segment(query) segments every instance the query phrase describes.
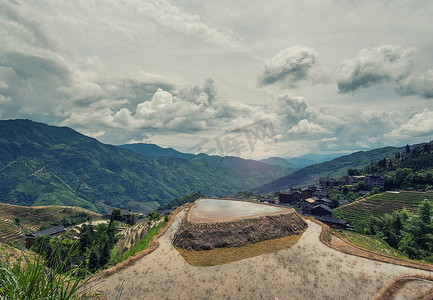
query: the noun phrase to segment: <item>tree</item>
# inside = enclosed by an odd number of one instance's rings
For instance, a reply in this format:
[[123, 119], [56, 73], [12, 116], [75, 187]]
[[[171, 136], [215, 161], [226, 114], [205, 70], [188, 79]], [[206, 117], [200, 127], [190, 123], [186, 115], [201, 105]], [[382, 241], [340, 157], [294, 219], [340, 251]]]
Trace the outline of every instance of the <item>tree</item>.
[[407, 144], [405, 148], [406, 152], [406, 153], [410, 153], [411, 151], [410, 146]]
[[419, 210], [418, 213], [420, 218], [423, 223], [427, 225], [430, 224], [431, 219], [432, 215], [432, 211], [433, 209], [431, 203], [427, 200], [429, 199], [424, 199], [419, 206]]
[[161, 216], [160, 217], [160, 212], [158, 211], [152, 211], [150, 214], [149, 212], [148, 219], [152, 221], [157, 221], [159, 220]]
[[131, 226], [137, 223], [136, 222], [135, 214], [132, 214], [128, 216], [127, 220], [127, 224], [131, 225]]
[[88, 265], [88, 269], [92, 272], [96, 271], [99, 265], [99, 258], [97, 253], [94, 248], [93, 250], [92, 248], [89, 258]]
[[121, 210], [117, 208], [113, 210], [111, 214], [111, 219], [119, 221], [123, 219], [122, 218]]
[[21, 224], [21, 220], [19, 218], [15, 218], [14, 221], [15, 225], [19, 226], [20, 228]]

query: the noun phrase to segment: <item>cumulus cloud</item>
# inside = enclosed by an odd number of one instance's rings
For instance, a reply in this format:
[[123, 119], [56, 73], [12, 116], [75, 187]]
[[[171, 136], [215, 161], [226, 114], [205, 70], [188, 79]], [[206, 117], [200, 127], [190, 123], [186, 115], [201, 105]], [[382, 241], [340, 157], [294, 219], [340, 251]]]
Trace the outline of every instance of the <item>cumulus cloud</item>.
[[388, 133], [384, 135], [385, 138], [392, 139], [400, 139], [417, 138], [422, 137], [426, 139], [431, 140], [433, 132], [433, 111], [426, 108], [421, 112], [416, 114], [404, 124]]
[[337, 84], [340, 93], [346, 93], [353, 92], [361, 88], [366, 88], [382, 84], [391, 84], [394, 88], [396, 92], [402, 95], [416, 95], [425, 98], [433, 98], [433, 69], [424, 70], [425, 66], [425, 62], [419, 52], [412, 48], [403, 48], [399, 46], [387, 45], [383, 45], [371, 48], [362, 49], [355, 58], [343, 61], [337, 70], [339, 78]]
[[352, 92], [360, 88], [365, 88], [385, 82], [393, 81], [397, 81], [407, 76], [410, 66], [408, 56], [412, 51], [411, 49], [404, 49], [399, 46], [382, 45], [377, 47], [365, 49], [361, 50], [355, 58], [348, 60], [342, 62], [338, 70], [339, 75], [342, 77], [338, 82], [338, 90], [342, 93]]
[[318, 56], [312, 48], [300, 45], [295, 45], [279, 52], [279, 53], [265, 63], [264, 69], [259, 75], [259, 84], [262, 86], [279, 83], [286, 87], [293, 88], [297, 87], [299, 81], [306, 79], [311, 68], [313, 67], [317, 60]]
[[327, 134], [332, 133], [319, 125], [314, 123], [310, 123], [308, 120], [304, 119], [294, 126], [290, 129], [288, 131], [289, 135], [291, 133], [307, 135], [320, 134]]
[[400, 81], [396, 89], [400, 94], [405, 95], [417, 95], [424, 98], [429, 99], [433, 98], [433, 68], [425, 72], [416, 74], [411, 74], [406, 78]]

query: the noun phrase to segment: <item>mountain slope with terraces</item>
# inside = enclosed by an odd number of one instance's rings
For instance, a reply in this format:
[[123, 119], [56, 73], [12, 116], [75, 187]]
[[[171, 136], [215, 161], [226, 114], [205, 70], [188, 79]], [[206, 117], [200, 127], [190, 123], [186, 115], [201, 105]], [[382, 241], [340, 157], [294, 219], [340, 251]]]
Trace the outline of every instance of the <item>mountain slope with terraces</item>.
[[[81, 212], [83, 212], [91, 216], [91, 218], [99, 218], [101, 215], [86, 209], [78, 207], [64, 206], [45, 206], [29, 207], [0, 203], [0, 242], [5, 243], [10, 243], [19, 246], [23, 244], [24, 240], [24, 235], [28, 233], [38, 231], [41, 226], [60, 221], [64, 218], [73, 216]], [[17, 224], [15, 218], [19, 220]]]

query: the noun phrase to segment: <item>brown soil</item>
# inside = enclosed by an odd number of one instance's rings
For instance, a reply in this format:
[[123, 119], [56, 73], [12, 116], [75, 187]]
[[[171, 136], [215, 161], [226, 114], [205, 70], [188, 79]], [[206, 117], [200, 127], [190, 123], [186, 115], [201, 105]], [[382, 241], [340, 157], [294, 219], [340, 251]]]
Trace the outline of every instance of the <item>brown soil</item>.
[[413, 268], [417, 269], [421, 269], [429, 271], [433, 271], [433, 265], [388, 255], [377, 252], [363, 248], [362, 247], [352, 243], [340, 236], [339, 236], [326, 225], [310, 217], [310, 220], [322, 226], [322, 231], [320, 235], [320, 241], [329, 247], [342, 252], [345, 253], [358, 256], [363, 257], [370, 259], [394, 264]]
[[209, 250], [217, 248], [223, 248], [238, 247], [267, 240], [276, 239], [288, 236], [300, 234], [307, 228], [307, 223], [293, 210], [288, 210], [283, 213], [259, 216], [252, 218], [247, 218], [225, 222], [199, 223], [190, 221], [188, 217], [183, 223], [174, 239], [174, 245], [180, 248], [197, 251], [204, 250]]
[[393, 299], [397, 300], [410, 299], [429, 300], [433, 299], [433, 276], [427, 276], [416, 275], [412, 276], [406, 276], [400, 277], [396, 279], [390, 284], [382, 290], [376, 298], [376, 300], [389, 300]]
[[86, 286], [89, 290], [103, 292], [107, 299], [266, 299], [331, 299], [373, 299], [383, 287], [389, 285], [396, 276], [411, 275], [429, 275], [429, 272], [346, 254], [324, 245], [318, 240], [323, 227], [308, 220], [308, 227], [299, 240], [293, 247], [273, 253], [269, 253], [221, 265], [208, 267], [198, 267], [188, 264], [170, 242], [180, 225], [180, 220], [185, 217], [185, 212], [181, 212], [173, 224], [159, 240], [160, 246], [148, 255], [142, 255], [130, 265], [112, 271], [112, 276], [96, 279]]
[[176, 248], [182, 256], [191, 266], [204, 267], [220, 265], [245, 259], [269, 253], [273, 253], [285, 249], [289, 248], [296, 244], [303, 234], [298, 235], [294, 235], [277, 239], [269, 240], [239, 247], [221, 248], [204, 251], [190, 251], [180, 248]]

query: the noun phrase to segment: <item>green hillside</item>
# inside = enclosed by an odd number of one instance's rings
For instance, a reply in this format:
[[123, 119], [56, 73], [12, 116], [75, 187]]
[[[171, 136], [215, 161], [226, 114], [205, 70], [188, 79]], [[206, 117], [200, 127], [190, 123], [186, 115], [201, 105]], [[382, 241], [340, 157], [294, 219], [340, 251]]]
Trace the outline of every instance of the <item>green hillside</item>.
[[387, 213], [391, 213], [402, 209], [405, 207], [409, 212], [416, 213], [418, 206], [425, 198], [433, 201], [433, 192], [424, 192], [402, 191], [400, 192], [387, 192], [370, 196], [370, 197], [356, 201], [352, 203], [336, 209], [333, 211], [333, 215], [337, 217], [342, 218], [350, 222], [353, 227], [359, 231], [367, 227], [371, 217], [373, 216], [377, 217], [382, 216]]
[[330, 161], [316, 164], [309, 166], [257, 188], [253, 190], [258, 193], [268, 193], [276, 191], [288, 189], [293, 186], [297, 186], [302, 185], [318, 183], [319, 179], [324, 177], [329, 178], [338, 178], [348, 174], [347, 173], [348, 169], [358, 169], [366, 166], [373, 162], [386, 158], [394, 157], [397, 152], [403, 151], [404, 147], [385, 147], [368, 151], [361, 151], [348, 155], [339, 157]]
[[[226, 196], [242, 190], [248, 190], [287, 174], [286, 169], [257, 162], [238, 159], [234, 160], [218, 157], [219, 163], [210, 163], [204, 160], [193, 161], [175, 157], [148, 157], [133, 151], [110, 145], [106, 145], [66, 127], [55, 127], [27, 120], [9, 120], [0, 122], [0, 202], [29, 206], [40, 205], [63, 205], [78, 206], [102, 213], [108, 208], [115, 207], [129, 208], [135, 211], [148, 212], [176, 197], [195, 192], [201, 192], [211, 196]], [[77, 188], [82, 178], [84, 178], [76, 197]]]

